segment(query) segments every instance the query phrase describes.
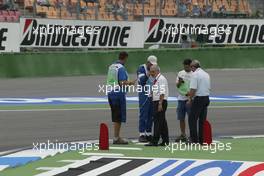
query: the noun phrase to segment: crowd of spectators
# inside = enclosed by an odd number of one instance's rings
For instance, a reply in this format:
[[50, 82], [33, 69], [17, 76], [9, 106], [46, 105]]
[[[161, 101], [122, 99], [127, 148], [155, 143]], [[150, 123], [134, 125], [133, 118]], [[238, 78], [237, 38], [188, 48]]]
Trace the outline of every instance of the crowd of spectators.
[[105, 10], [109, 15], [110, 13], [114, 14], [114, 16], [116, 19], [118, 15], [122, 16], [124, 20], [127, 20], [128, 16], [128, 11], [126, 6], [126, 2], [121, 0], [107, 0], [105, 8]]
[[178, 16], [183, 17], [189, 16], [192, 17], [210, 17], [212, 14], [212, 6], [211, 4], [205, 5], [204, 4], [201, 8], [198, 3], [192, 3], [192, 1], [190, 0], [180, 0], [178, 6]]
[[0, 0], [0, 10], [17, 10], [17, 7], [16, 9], [15, 4], [13, 0]]
[[[242, 8], [248, 5], [244, 2], [250, 2], [248, 1], [241, 0], [240, 6], [233, 0], [155, 0], [154, 5], [152, 0], [24, 0], [25, 2], [30, 1], [33, 3], [33, 12], [35, 8], [37, 13], [40, 17], [63, 18], [77, 18], [77, 16], [86, 17], [81, 19], [99, 19], [122, 20], [140, 19], [143, 14], [147, 16], [159, 15], [163, 16], [178, 17], [227, 17], [243, 14]], [[16, 9], [15, 4], [16, 1], [24, 1], [22, 0], [0, 0], [0, 10], [11, 10]], [[262, 9], [251, 13], [257, 18], [263, 18], [263, 10]]]
[[21, 14], [20, 13], [18, 9], [18, 5], [13, 1], [15, 0], [0, 0], [0, 22], [16, 22], [18, 21]]

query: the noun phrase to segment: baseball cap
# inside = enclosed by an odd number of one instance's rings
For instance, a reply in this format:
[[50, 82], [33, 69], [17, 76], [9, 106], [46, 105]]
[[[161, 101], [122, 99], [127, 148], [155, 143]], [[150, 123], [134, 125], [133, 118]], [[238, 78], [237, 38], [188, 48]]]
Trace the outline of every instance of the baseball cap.
[[147, 59], [147, 61], [154, 65], [157, 65], [157, 57], [153, 55], [150, 55]]

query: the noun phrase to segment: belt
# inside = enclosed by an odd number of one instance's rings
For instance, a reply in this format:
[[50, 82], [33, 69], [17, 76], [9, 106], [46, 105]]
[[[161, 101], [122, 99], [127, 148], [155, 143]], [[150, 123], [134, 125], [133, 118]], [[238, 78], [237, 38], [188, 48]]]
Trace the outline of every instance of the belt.
[[209, 95], [205, 96], [195, 96], [195, 99], [197, 97], [198, 98], [202, 98], [209, 97]]
[[[161, 100], [154, 100], [156, 101], [152, 101], [155, 102], [159, 102]], [[164, 99], [163, 101], [168, 101]]]

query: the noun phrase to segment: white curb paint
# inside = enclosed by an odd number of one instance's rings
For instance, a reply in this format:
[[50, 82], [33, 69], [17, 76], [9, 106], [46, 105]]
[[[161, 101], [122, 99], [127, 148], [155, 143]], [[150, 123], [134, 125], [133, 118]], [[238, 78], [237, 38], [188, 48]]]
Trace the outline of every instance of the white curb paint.
[[87, 156], [106, 156], [115, 157], [113, 156], [118, 157], [125, 156], [123, 154], [113, 153], [82, 153], [82, 155]]
[[82, 161], [80, 160], [59, 160], [61, 161], [56, 161], [59, 162], [68, 163], [72, 163]]
[[143, 171], [151, 170], [151, 169], [156, 167], [163, 163], [164, 162], [168, 160], [166, 159], [160, 158], [162, 159], [156, 158], [158, 159], [153, 159], [153, 160], [137, 168], [126, 173], [120, 176], [134, 176], [142, 174], [142, 170]]
[[53, 156], [57, 154], [58, 153], [62, 153], [66, 151], [67, 150], [60, 150], [62, 151], [54, 150], [49, 150], [41, 151], [41, 152], [37, 150], [29, 149], [27, 150], [26, 150], [15, 153], [3, 156], [4, 157], [39, 157], [43, 159], [44, 158], [48, 156]]
[[[0, 110], [0, 112], [41, 112], [58, 111], [93, 111], [106, 110], [110, 110], [110, 108], [83, 108], [61, 109], [55, 109], [52, 108], [48, 109], [29, 109], [13, 110]], [[261, 105], [243, 106], [245, 105], [231, 106], [224, 106], [218, 105], [220, 106], [210, 106], [207, 108], [212, 109], [225, 109], [230, 108], [228, 109], [237, 108], [264, 108], [264, 104], [263, 106]], [[138, 108], [127, 108], [127, 110], [138, 110]], [[176, 107], [169, 107], [166, 109], [176, 109]]]
[[92, 156], [88, 158], [80, 161], [80, 162], [73, 163], [59, 168], [53, 169], [55, 170], [50, 170], [50, 171], [35, 175], [36, 176], [53, 176], [60, 173], [65, 172], [70, 168], [77, 168], [83, 165], [87, 164], [91, 161], [94, 161], [99, 159], [103, 157], [97, 156]]
[[36, 168], [36, 170], [49, 171], [60, 168], [58, 167], [38, 167], [40, 168]]
[[78, 176], [96, 176], [111, 170], [118, 167], [123, 165], [131, 161], [132, 160], [125, 160], [119, 159], [121, 160], [117, 160], [103, 166], [93, 170], [80, 175]]
[[1, 171], [11, 166], [7, 165], [0, 165], [0, 171]]

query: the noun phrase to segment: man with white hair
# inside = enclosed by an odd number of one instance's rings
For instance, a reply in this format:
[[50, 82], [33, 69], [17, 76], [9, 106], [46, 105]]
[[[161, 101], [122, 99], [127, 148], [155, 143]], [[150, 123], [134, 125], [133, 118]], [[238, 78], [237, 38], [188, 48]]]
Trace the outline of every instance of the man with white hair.
[[[191, 105], [191, 108], [189, 117], [190, 139], [192, 143], [198, 143], [203, 144], [203, 126], [207, 116], [207, 109], [210, 103], [209, 98], [211, 87], [210, 82], [210, 78], [209, 74], [202, 69], [201, 66], [200, 62], [197, 60], [193, 60], [191, 64], [191, 68], [193, 72], [192, 75], [190, 83], [189, 99], [187, 103], [187, 104]], [[197, 120], [199, 123], [199, 129], [197, 132]]]
[[[168, 90], [168, 84], [167, 80], [160, 72], [160, 68], [156, 65], [152, 65], [150, 68], [150, 76], [154, 78], [154, 79], [152, 87], [153, 110], [154, 131], [153, 137], [150, 143], [149, 143], [144, 146], [164, 146], [169, 144], [169, 140], [168, 127], [166, 119], [167, 102], [169, 93]], [[162, 143], [158, 144], [160, 137], [162, 138]]]
[[157, 65], [157, 57], [153, 55], [152, 55], [147, 58], [147, 62], [144, 64], [140, 65], [137, 71], [138, 83], [138, 85], [140, 85], [142, 89], [139, 89], [143, 91], [138, 92], [139, 102], [139, 137], [138, 141], [141, 142], [148, 142], [151, 140], [152, 136], [152, 113], [153, 109], [152, 104], [152, 98], [150, 92], [150, 90], [152, 83], [151, 79], [149, 79], [150, 76], [149, 71], [151, 66], [153, 65]]

